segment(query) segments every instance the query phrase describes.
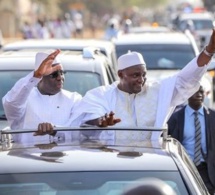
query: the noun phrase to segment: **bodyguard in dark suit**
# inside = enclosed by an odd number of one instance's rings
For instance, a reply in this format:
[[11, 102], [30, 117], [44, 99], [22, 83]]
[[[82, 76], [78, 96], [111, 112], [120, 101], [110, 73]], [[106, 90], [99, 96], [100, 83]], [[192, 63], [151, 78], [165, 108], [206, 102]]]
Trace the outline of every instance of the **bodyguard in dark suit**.
[[[211, 109], [207, 108], [203, 106], [204, 96], [204, 91], [201, 85], [199, 89], [195, 94], [188, 99], [188, 105], [185, 106], [180, 110], [173, 113], [168, 122], [168, 128], [169, 134], [180, 142], [185, 148], [191, 158], [194, 162], [202, 178], [210, 193], [213, 194], [215, 193], [215, 111]], [[195, 163], [196, 155], [195, 149], [198, 147], [194, 144], [197, 142], [195, 138], [195, 132], [196, 132], [194, 115], [197, 110], [198, 114], [198, 118], [200, 123], [201, 134], [200, 149], [199, 155], [200, 157], [199, 159], [199, 163]]]

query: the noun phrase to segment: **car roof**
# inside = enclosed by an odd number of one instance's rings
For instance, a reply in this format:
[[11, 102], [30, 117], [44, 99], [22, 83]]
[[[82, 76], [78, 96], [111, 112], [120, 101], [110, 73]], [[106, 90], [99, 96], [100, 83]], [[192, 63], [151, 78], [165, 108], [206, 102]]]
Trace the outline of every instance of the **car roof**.
[[81, 51], [86, 47], [92, 47], [99, 48], [101, 52], [105, 54], [108, 58], [114, 70], [116, 70], [117, 62], [115, 50], [115, 46], [112, 42], [107, 40], [91, 39], [74, 39], [70, 38], [72, 39], [33, 39], [21, 40], [6, 44], [1, 48], [1, 52], [4, 51], [15, 51], [25, 49], [38, 49], [36, 50], [42, 49], [40, 50], [49, 49], [72, 50], [73, 51]]
[[125, 34], [118, 37], [118, 39], [114, 40], [115, 45], [134, 44], [143, 44], [141, 43], [148, 44], [190, 44], [190, 40], [188, 38], [184, 33], [178, 32], [166, 32], [164, 33], [160, 32], [162, 33], [141, 33], [137, 34], [133, 33], [129, 34]]
[[[108, 140], [87, 139], [79, 140], [72, 140], [68, 139], [64, 142], [56, 141], [55, 143], [51, 142], [50, 143], [44, 142], [36, 143], [32, 142], [28, 143], [13, 143], [0, 146], [0, 158], [4, 159], [4, 163], [1, 163], [0, 169], [0, 173], [18, 173], [39, 172], [84, 171], [120, 171], [124, 170], [137, 171], [143, 170], [164, 171], [177, 171], [178, 169], [171, 155], [171, 153], [162, 141], [154, 140], [146, 140], [142, 141], [130, 140], [118, 140], [117, 144], [108, 142]], [[46, 149], [40, 149], [41, 145], [50, 147]], [[16, 161], [16, 166], [11, 166], [11, 161]], [[177, 150], [177, 144], [172, 147]]]
[[139, 26], [137, 27], [132, 27], [129, 29], [129, 33], [153, 33], [168, 32], [172, 30], [165, 26]]
[[197, 20], [201, 19], [202, 20], [209, 20], [207, 19], [211, 20], [214, 20], [214, 16], [209, 12], [202, 12], [200, 13], [184, 13], [180, 15], [180, 20], [189, 20], [187, 19]]
[[102, 50], [103, 50], [109, 54], [112, 50], [114, 47], [113, 43], [109, 41], [104, 40], [90, 39], [29, 39], [27, 40], [22, 40], [11, 43], [9, 43], [3, 46], [2, 49], [3, 51], [24, 49], [40, 48], [49, 49], [55, 49], [53, 48], [64, 50], [82, 50], [83, 46], [84, 47], [92, 46], [100, 48]]
[[[1, 53], [0, 54], [0, 69], [3, 70], [33, 70], [34, 68], [35, 56], [38, 51], [43, 52], [49, 52], [52, 50], [39, 50], [36, 49], [32, 50], [26, 50], [12, 51], [8, 51]], [[100, 68], [97, 63], [93, 63], [101, 60], [105, 60], [106, 58], [103, 54], [99, 55], [98, 54], [96, 58], [94, 57], [83, 57], [82, 52], [72, 51], [62, 51], [59, 55], [59, 57], [65, 70], [74, 70], [91, 71], [96, 72], [95, 67]], [[16, 63], [11, 63], [14, 61]], [[7, 64], [7, 66], [4, 65]]]

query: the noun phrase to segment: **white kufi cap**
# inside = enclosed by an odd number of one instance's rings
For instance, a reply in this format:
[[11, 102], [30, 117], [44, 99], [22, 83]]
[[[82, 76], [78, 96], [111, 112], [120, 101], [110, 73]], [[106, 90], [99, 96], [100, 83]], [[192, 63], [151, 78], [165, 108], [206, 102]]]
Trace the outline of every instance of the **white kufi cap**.
[[141, 54], [137, 52], [128, 52], [128, 53], [123, 55], [118, 58], [118, 70], [122, 70], [127, 68], [130, 67], [137, 65], [142, 65], [146, 66], [145, 62], [143, 58], [142, 54]]
[[[42, 52], [38, 52], [35, 57], [35, 69], [36, 71], [44, 59], [46, 59], [51, 52], [49, 53]], [[55, 64], [60, 64], [61, 62], [58, 55], [57, 57], [56, 55], [55, 59], [52, 64], [54, 65]]]

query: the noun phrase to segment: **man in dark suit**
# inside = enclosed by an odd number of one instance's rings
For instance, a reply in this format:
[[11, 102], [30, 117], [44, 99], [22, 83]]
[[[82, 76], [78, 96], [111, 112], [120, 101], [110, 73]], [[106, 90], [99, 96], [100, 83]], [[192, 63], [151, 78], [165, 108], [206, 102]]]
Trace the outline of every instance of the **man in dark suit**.
[[[204, 90], [202, 86], [200, 86], [199, 90], [192, 96], [188, 100], [188, 104], [181, 109], [172, 114], [168, 122], [168, 127], [169, 135], [178, 140], [185, 148], [187, 152], [196, 165], [197, 168], [206, 186], [211, 194], [215, 194], [215, 111], [204, 106], [203, 107], [204, 95]], [[200, 123], [201, 134], [201, 138], [199, 143], [200, 147], [199, 157], [199, 163], [195, 163], [195, 148], [198, 146], [195, 146], [196, 141], [195, 140], [195, 133], [196, 129], [194, 124], [194, 115], [197, 110], [198, 114], [198, 118]]]

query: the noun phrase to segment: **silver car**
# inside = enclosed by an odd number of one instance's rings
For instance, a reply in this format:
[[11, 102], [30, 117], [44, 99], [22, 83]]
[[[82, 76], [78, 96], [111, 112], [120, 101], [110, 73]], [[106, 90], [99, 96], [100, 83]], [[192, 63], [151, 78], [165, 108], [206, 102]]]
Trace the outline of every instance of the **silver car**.
[[122, 139], [98, 139], [94, 137], [85, 137], [82, 135], [78, 140], [73, 140], [68, 137], [64, 140], [56, 140], [53, 137], [46, 141], [42, 141], [22, 143], [15, 143], [10, 139], [11, 135], [18, 134], [32, 134], [33, 131], [11, 131], [1, 131], [0, 154], [1, 163], [0, 170], [0, 195], [19, 195], [23, 194], [48, 195], [120, 195], [131, 186], [135, 184], [141, 184], [141, 180], [147, 178], [156, 178], [162, 180], [167, 184], [175, 191], [177, 195], [208, 195], [207, 190], [196, 168], [182, 146], [177, 140], [167, 137], [167, 133], [165, 129], [150, 129], [120, 128], [116, 129], [106, 128], [100, 129], [96, 127], [86, 127], [82, 129], [61, 129], [57, 130], [71, 131], [106, 130], [127, 133], [132, 131], [132, 133], [163, 132], [163, 137], [153, 140], [144, 140], [138, 141], [130, 138]]

